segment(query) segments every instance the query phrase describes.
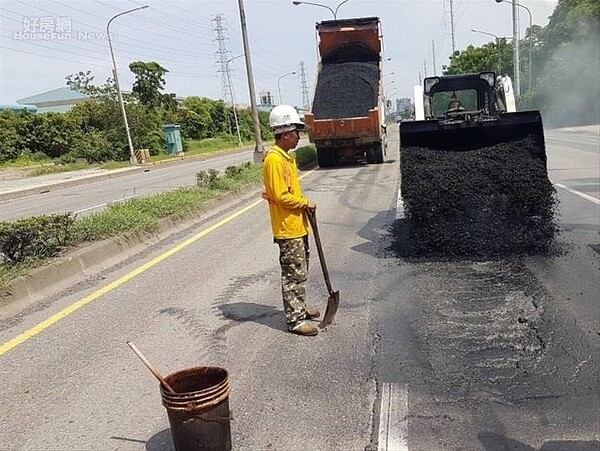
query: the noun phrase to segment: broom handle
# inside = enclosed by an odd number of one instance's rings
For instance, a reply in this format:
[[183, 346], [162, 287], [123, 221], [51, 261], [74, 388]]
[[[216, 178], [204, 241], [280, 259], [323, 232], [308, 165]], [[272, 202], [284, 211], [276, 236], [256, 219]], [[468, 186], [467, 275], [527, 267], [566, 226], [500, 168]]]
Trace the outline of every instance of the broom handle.
[[171, 394], [177, 394], [172, 388], [164, 379], [160, 374], [150, 363], [136, 346], [135, 344], [130, 341], [127, 341], [127, 344], [132, 350], [152, 373]]
[[316, 219], [316, 214], [313, 210], [307, 209], [306, 214], [309, 222], [313, 230], [314, 238], [316, 243], [318, 254], [324, 277], [327, 288], [330, 295], [333, 295], [333, 290], [331, 284], [327, 267], [324, 256]]

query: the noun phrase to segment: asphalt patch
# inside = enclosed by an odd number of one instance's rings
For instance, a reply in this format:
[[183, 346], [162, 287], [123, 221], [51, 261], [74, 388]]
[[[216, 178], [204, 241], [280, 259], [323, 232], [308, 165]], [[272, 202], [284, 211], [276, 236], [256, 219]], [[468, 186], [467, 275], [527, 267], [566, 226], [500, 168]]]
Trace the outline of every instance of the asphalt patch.
[[318, 78], [312, 110], [314, 115], [315, 119], [336, 119], [350, 117], [363, 117], [368, 116], [369, 110], [377, 106], [379, 90], [379, 67], [377, 62], [349, 62], [351, 63], [328, 64], [323, 65]]
[[394, 248], [403, 257], [489, 258], [518, 254], [529, 254], [550, 252], [557, 231], [556, 214], [558, 203], [556, 192], [547, 175], [545, 160], [539, 159], [540, 147], [532, 135], [509, 142], [470, 150], [440, 150], [418, 147], [401, 148], [401, 191], [406, 217], [395, 226], [396, 238]]

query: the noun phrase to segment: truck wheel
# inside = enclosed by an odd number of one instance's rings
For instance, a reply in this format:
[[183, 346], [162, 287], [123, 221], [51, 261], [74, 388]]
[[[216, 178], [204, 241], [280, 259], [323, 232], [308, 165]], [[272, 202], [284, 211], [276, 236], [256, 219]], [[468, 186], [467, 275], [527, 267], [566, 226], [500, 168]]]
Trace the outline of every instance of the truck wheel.
[[375, 163], [375, 154], [374, 149], [373, 147], [369, 147], [366, 151], [366, 159], [368, 164], [372, 164]]
[[377, 143], [373, 145], [374, 162], [378, 164], [379, 164], [383, 163], [384, 159], [383, 154], [383, 148], [382, 143]]
[[332, 149], [324, 150], [317, 150], [317, 160], [319, 167], [323, 168], [332, 167], [335, 165], [335, 153]]

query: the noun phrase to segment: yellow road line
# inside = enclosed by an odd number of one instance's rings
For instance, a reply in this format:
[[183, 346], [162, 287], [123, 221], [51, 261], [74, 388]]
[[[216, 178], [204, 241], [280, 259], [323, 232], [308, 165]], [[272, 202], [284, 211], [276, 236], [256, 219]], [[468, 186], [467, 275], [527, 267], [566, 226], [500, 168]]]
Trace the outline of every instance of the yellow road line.
[[[0, 356], [1, 356], [52, 326], [69, 315], [113, 290], [117, 288], [170, 257], [183, 249], [242, 215], [264, 202], [264, 200], [260, 199], [236, 212], [181, 243], [150, 261], [93, 293], [74, 303], [0, 346]], [[314, 170], [311, 170], [300, 177], [301, 179], [311, 174]]]
[[206, 229], [150, 261], [93, 293], [76, 302], [59, 312], [55, 314], [14, 338], [0, 346], [0, 356], [45, 330], [79, 309], [124, 284], [178, 252], [219, 228], [225, 225], [265, 201], [261, 199], [247, 206], [228, 217]]

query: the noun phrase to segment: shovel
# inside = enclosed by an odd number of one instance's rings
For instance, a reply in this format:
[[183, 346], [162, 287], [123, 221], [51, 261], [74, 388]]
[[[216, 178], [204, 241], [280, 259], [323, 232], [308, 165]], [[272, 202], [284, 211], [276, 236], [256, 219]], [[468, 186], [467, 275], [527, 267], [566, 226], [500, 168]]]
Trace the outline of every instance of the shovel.
[[339, 291], [333, 291], [330, 280], [324, 256], [318, 229], [315, 210], [306, 209], [306, 216], [312, 228], [320, 262], [329, 295], [327, 306], [323, 319], [319, 325], [321, 329], [331, 324], [337, 312], [339, 304]]

